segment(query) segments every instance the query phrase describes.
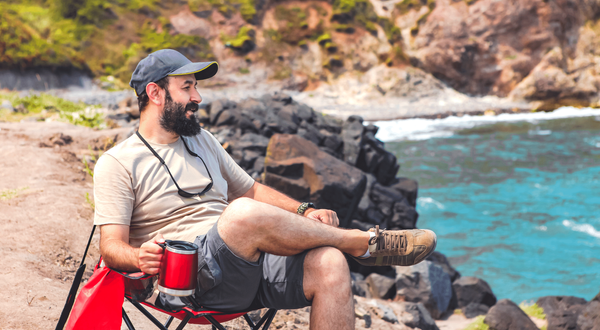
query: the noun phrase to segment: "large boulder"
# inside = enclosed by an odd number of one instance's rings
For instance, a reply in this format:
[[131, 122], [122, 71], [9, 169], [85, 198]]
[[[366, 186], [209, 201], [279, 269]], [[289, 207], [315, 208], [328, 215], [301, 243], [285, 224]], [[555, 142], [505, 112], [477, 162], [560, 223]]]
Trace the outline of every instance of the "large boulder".
[[483, 321], [488, 325], [490, 330], [539, 330], [533, 322], [518, 305], [508, 299], [502, 299], [495, 304], [489, 311]]
[[452, 290], [452, 284], [450, 280], [450, 276], [440, 267], [429, 261], [426, 260], [416, 265], [408, 267], [396, 267], [397, 276], [396, 277], [397, 299], [403, 300], [409, 302], [422, 303], [425, 307], [435, 319], [440, 319], [447, 311], [453, 295]]
[[375, 215], [379, 211], [383, 214], [385, 221], [381, 221], [388, 229], [414, 229], [418, 218], [418, 214], [416, 210], [402, 194], [401, 192], [391, 187], [387, 187], [378, 183], [374, 183], [370, 191], [370, 198], [376, 205]]
[[545, 296], [547, 297], [542, 297], [537, 300], [537, 305], [543, 309], [548, 321], [548, 330], [573, 330], [577, 329], [577, 323], [578, 317], [587, 302], [585, 299], [571, 296]]
[[393, 299], [396, 293], [395, 279], [390, 277], [375, 273], [371, 273], [373, 274], [368, 275], [366, 279], [370, 291], [373, 298], [382, 299]]
[[429, 13], [424, 14], [410, 30], [414, 37], [412, 44], [415, 54], [414, 62], [422, 68], [461, 92], [482, 95], [491, 94], [506, 96], [540, 61], [548, 49], [558, 46], [567, 54], [571, 54], [575, 51], [579, 30], [585, 19], [580, 0], [559, 0], [555, 1], [535, 0], [505, 1], [487, 0], [477, 1], [435, 1], [435, 8]]
[[600, 301], [596, 300], [592, 300], [583, 307], [578, 316], [577, 323], [577, 330], [600, 330]]
[[411, 328], [415, 329], [417, 328], [423, 330], [437, 330], [439, 329], [434, 320], [428, 311], [422, 303], [406, 302], [399, 302], [392, 305], [393, 310], [398, 317], [400, 322]]
[[461, 277], [453, 282], [452, 286], [456, 294], [458, 307], [462, 309], [467, 318], [471, 318], [480, 315], [484, 315], [488, 312], [489, 308], [495, 304], [497, 300], [491, 288], [487, 282], [481, 279], [474, 277]]
[[276, 134], [271, 137], [265, 159], [265, 173], [264, 180], [265, 184], [285, 193], [298, 200], [312, 201], [317, 207], [331, 209], [337, 212], [341, 226], [347, 227], [365, 188], [366, 182], [365, 174], [358, 169], [320, 150], [314, 143], [296, 135]]
[[371, 295], [369, 287], [363, 275], [359, 273], [352, 272], [350, 273], [351, 277], [351, 281], [353, 295], [356, 295], [362, 297], [371, 298]]
[[436, 251], [435, 251], [430, 255], [429, 255], [426, 259], [441, 267], [450, 277], [452, 282], [453, 282], [458, 279], [461, 275], [450, 263], [445, 255], [440, 252]]
[[[594, 57], [587, 58], [582, 56], [574, 61], [567, 61], [561, 48], [555, 47], [544, 56], [541, 61], [532, 71], [529, 75], [518, 84], [510, 94], [511, 98], [519, 100], [544, 101], [538, 108], [541, 110], [550, 110], [555, 109], [557, 105], [571, 105], [588, 106], [593, 102], [598, 101], [598, 93], [600, 89], [600, 78], [596, 73], [600, 66], [597, 62]], [[574, 62], [578, 64], [567, 64]]]

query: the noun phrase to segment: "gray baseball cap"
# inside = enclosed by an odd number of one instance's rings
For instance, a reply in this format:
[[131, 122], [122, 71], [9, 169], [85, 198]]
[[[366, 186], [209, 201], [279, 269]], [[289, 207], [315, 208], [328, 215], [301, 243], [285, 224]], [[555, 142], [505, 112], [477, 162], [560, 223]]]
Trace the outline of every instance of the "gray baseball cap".
[[155, 82], [165, 77], [181, 75], [194, 74], [197, 80], [202, 80], [210, 78], [216, 74], [218, 70], [218, 62], [192, 62], [179, 52], [171, 49], [163, 49], [150, 54], [139, 62], [131, 77], [130, 86], [135, 89], [136, 96], [144, 92], [148, 83]]

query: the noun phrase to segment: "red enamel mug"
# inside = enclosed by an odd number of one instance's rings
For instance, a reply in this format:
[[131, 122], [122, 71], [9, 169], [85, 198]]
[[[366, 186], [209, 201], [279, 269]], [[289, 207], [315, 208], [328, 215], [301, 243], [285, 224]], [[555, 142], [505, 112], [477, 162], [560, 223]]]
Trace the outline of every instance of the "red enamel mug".
[[196, 244], [184, 241], [170, 240], [166, 240], [164, 244], [159, 244], [164, 250], [159, 276], [158, 287], [159, 291], [169, 295], [182, 297], [192, 295], [196, 287], [196, 276], [198, 269], [198, 247]]

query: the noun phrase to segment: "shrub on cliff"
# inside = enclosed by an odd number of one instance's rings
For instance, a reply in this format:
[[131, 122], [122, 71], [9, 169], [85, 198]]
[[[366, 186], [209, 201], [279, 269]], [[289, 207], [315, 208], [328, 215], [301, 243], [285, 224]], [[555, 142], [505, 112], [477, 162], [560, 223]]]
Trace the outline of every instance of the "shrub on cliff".
[[255, 17], [257, 13], [255, 4], [253, 0], [188, 0], [188, 4], [191, 10], [195, 12], [205, 10], [216, 9], [224, 15], [227, 16], [231, 16], [232, 13], [239, 11], [243, 18], [248, 22], [252, 22]]
[[73, 102], [48, 94], [42, 93], [21, 97], [16, 93], [4, 93], [0, 95], [0, 100], [5, 99], [17, 107], [13, 112], [6, 109], [0, 109], [0, 119], [8, 121], [19, 121], [27, 117], [34, 117], [39, 120], [43, 120], [50, 117], [59, 120], [69, 122], [73, 124], [94, 128], [106, 128], [106, 123], [104, 119], [104, 114], [97, 111], [97, 107], [87, 105], [81, 102]]
[[0, 3], [0, 66], [12, 68], [16, 67], [24, 69], [37, 66], [56, 67], [70, 67], [85, 68], [84, 58], [76, 45], [89, 36], [93, 28], [86, 25], [81, 25], [70, 19], [60, 19], [55, 21], [50, 18], [51, 12], [49, 8], [43, 8], [34, 4]]

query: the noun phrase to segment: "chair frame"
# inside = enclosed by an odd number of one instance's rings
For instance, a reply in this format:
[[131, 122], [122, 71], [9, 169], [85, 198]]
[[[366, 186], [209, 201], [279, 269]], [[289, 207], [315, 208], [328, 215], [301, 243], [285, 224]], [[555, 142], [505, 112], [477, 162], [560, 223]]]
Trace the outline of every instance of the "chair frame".
[[[250, 310], [233, 313], [220, 312], [199, 306], [193, 298], [185, 297], [187, 306], [178, 311], [170, 312], [159, 308], [149, 303], [133, 299], [131, 295], [126, 293], [124, 297], [157, 327], [161, 330], [167, 330], [175, 318], [183, 320], [176, 329], [181, 330], [192, 320], [196, 320], [195, 324], [212, 324], [212, 330], [226, 330], [220, 322], [225, 322], [243, 316], [251, 330], [268, 330], [277, 311], [278, 310], [272, 308], [267, 311], [256, 324], [247, 314]], [[84, 263], [96, 227], [94, 224], [79, 267], [55, 330], [63, 330], [72, 308], [83, 273], [86, 267]], [[145, 305], [169, 316], [168, 320], [163, 324], [154, 317], [144, 306]], [[122, 306], [122, 318], [124, 322], [129, 330], [136, 330], [124, 308]], [[131, 277], [130, 274], [111, 270], [129, 279], [141, 279], [141, 277]], [[144, 278], [153, 277], [146, 274]], [[102, 258], [96, 263], [99, 265]]]
[[[182, 330], [188, 323], [191, 319], [203, 318], [212, 324], [212, 330], [226, 330], [223, 326], [214, 316], [232, 315], [227, 313], [218, 312], [205, 308], [199, 307], [194, 303], [191, 304], [195, 305], [193, 309], [186, 307], [181, 310], [185, 312], [185, 316], [179, 325], [176, 330]], [[148, 303], [135, 301], [129, 295], [124, 297], [145, 316], [160, 330], [168, 330], [168, 329], [175, 317], [175, 316], [168, 313], [170, 315], [167, 321], [163, 324], [152, 315], [143, 305], [145, 305], [161, 312], [165, 313], [165, 311], [154, 306]], [[257, 323], [254, 323], [247, 313], [242, 313], [244, 318], [251, 330], [257, 330], [261, 329], [266, 330], [270, 327], [272, 321], [277, 311], [276, 309], [269, 309], [261, 318]], [[136, 330], [123, 307], [122, 311], [124, 323], [125, 323], [129, 330]], [[189, 303], [193, 301], [193, 299], [188, 299]]]

